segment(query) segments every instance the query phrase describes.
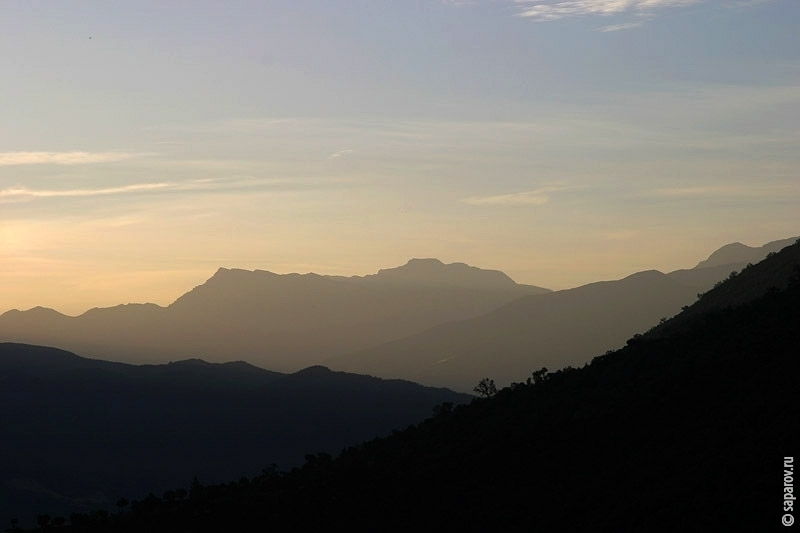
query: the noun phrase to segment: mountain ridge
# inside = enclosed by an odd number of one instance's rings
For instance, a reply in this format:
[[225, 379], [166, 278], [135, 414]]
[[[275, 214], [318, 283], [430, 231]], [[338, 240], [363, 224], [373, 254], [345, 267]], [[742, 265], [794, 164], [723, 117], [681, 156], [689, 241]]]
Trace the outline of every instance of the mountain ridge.
[[[276, 274], [268, 271], [220, 267], [211, 278], [182, 295], [166, 307], [150, 304], [124, 304], [108, 308], [94, 308], [75, 318], [39, 307], [29, 311], [9, 311], [0, 316], [0, 340], [56, 346], [91, 356], [136, 363], [159, 363], [196, 356], [214, 362], [244, 360], [277, 371], [288, 372], [390, 345], [437, 327], [487, 316], [520, 298], [527, 303], [538, 297], [573, 300], [574, 310], [557, 307], [562, 318], [572, 312], [588, 321], [583, 303], [567, 295], [579, 287], [556, 292], [519, 284], [500, 271], [486, 270], [460, 263], [446, 264], [434, 258], [413, 258], [403, 265], [360, 277], [323, 276], [315, 273]], [[642, 306], [616, 309], [613, 301], [605, 311], [596, 311], [597, 322], [608, 324], [609, 333], [587, 323], [585, 328], [598, 342], [570, 355], [563, 353], [548, 363], [577, 362], [617, 346], [652, 321], [671, 316], [694, 301], [694, 297], [744, 265], [738, 263], [675, 271], [664, 275], [654, 270], [638, 272], [610, 282], [637, 288], [642, 293], [629, 295]], [[494, 326], [492, 335], [517, 338], [521, 347], [507, 350], [524, 363], [523, 342], [530, 334], [524, 332], [525, 326]], [[464, 360], [462, 352], [430, 354], [431, 370], [440, 373]], [[358, 370], [386, 377], [404, 377], [418, 381], [423, 374], [389, 375], [372, 367]], [[552, 317], [534, 310], [522, 310], [517, 325], [531, 312], [543, 322], [553, 324]], [[628, 325], [624, 328], [608, 323], [610, 309]], [[672, 293], [664, 289], [663, 275], [678, 283]], [[472, 389], [466, 374], [457, 385], [462, 391]], [[784, 241], [773, 241], [759, 248], [761, 254]], [[646, 309], [642, 299], [657, 297], [662, 299]], [[553, 351], [540, 343], [532, 343], [546, 353]], [[545, 331], [542, 336], [554, 342], [554, 333]], [[473, 353], [481, 342], [464, 348]], [[479, 379], [474, 367], [469, 380]], [[532, 365], [541, 354], [526, 359]], [[431, 384], [457, 386], [439, 380]], [[553, 329], [569, 335], [556, 323]], [[581, 289], [587, 294], [598, 289]]]
[[[341, 278], [314, 274], [276, 274], [263, 270], [249, 270], [221, 267], [205, 282], [188, 291], [166, 307], [150, 304], [126, 304], [108, 308], [90, 310], [76, 317], [47, 312], [8, 312], [0, 317], [0, 340], [57, 346], [100, 358], [110, 353], [117, 361], [154, 363], [197, 356], [214, 361], [246, 359], [260, 366], [282, 371], [294, 371], [322, 361], [327, 356], [399, 338], [434, 324], [481, 314], [525, 294], [546, 293], [546, 289], [517, 284], [502, 273], [466, 266], [445, 265], [439, 261], [410, 261], [406, 264], [415, 269], [421, 265], [426, 274], [421, 277], [400, 267], [402, 283], [384, 282], [393, 276], [385, 271], [368, 278]], [[438, 282], [448, 277], [453, 268], [468, 274], [448, 284]], [[47, 319], [48, 328], [39, 327]]]
[[[311, 367], [289, 374], [268, 371], [243, 362], [209, 363], [197, 358], [158, 365], [137, 365], [87, 358], [57, 348], [0, 342], [0, 400], [3, 406], [4, 439], [0, 440], [0, 519], [7, 523], [11, 513], [34, 512], [46, 505], [66, 511], [101, 505], [112, 505], [120, 495], [152, 490], [159, 492], [187, 483], [194, 475], [208, 481], [254, 474], [271, 463], [288, 469], [301, 463], [306, 452], [336, 452], [344, 446], [383, 435], [424, 419], [438, 403], [469, 401], [472, 396], [398, 380], [386, 380]], [[92, 494], [99, 495], [93, 502], [77, 502]]]
[[481, 316], [434, 326], [422, 332], [378, 346], [328, 359], [327, 364], [333, 368], [385, 377], [400, 377], [414, 381], [466, 391], [471, 389], [483, 377], [490, 376], [500, 385], [506, 384], [530, 368], [560, 368], [567, 365], [581, 365], [600, 353], [625, 345], [626, 340], [636, 333], [646, 329], [661, 319], [677, 313], [695, 298], [697, 288], [685, 285], [656, 270], [635, 273], [619, 280], [603, 281], [541, 295], [521, 297]]
[[[311, 272], [303, 274], [299, 273], [278, 274], [264, 269], [249, 270], [235, 267], [220, 267], [203, 283], [188, 291], [169, 304], [164, 306], [150, 302], [133, 302], [118, 304], [108, 307], [95, 307], [76, 315], [67, 315], [53, 308], [37, 306], [25, 310], [17, 309], [10, 309], [0, 314], [0, 318], [7, 314], [52, 311], [63, 317], [77, 318], [91, 311], [103, 310], [131, 306], [139, 306], [162, 309], [168, 308], [187, 294], [213, 280], [218, 280], [231, 274], [256, 274], [270, 278], [291, 277], [295, 278], [307, 276], [339, 280], [361, 280], [378, 278], [383, 274], [399, 271], [418, 264], [434, 264], [440, 267], [465, 267], [470, 270], [495, 275], [521, 287], [528, 287], [546, 292], [553, 292], [549, 289], [518, 283], [500, 270], [483, 269], [460, 262], [445, 263], [436, 258], [411, 258], [404, 265], [379, 269], [377, 273], [360, 276], [324, 275]], [[700, 261], [695, 267], [673, 271], [668, 274], [684, 273], [696, 270], [716, 267], [735, 266], [743, 267], [749, 262], [762, 260], [769, 253], [778, 251], [796, 241], [799, 236], [771, 241], [759, 247], [753, 247], [737, 242], [725, 244], [710, 254], [707, 259]]]
[[[382, 282], [405, 284], [421, 283], [426, 284], [443, 284], [447, 286], [464, 286], [494, 288], [511, 288], [520, 285], [502, 271], [483, 269], [459, 262], [446, 264], [435, 258], [412, 258], [404, 265], [392, 268], [380, 269], [377, 274], [364, 276], [360, 279]], [[540, 287], [536, 289], [547, 290]]]
[[789, 238], [771, 241], [759, 247], [753, 247], [736, 242], [725, 245], [715, 251], [706, 259], [697, 264], [695, 268], [704, 268], [735, 263], [753, 263], [761, 261], [770, 253], [779, 251], [785, 247], [794, 243], [799, 237], [791, 237]]
[[[110, 531], [245, 530], [268, 509], [270, 524], [278, 529], [311, 530], [341, 526], [364, 531], [461, 530], [544, 531], [761, 531], [777, 524], [781, 510], [775, 498], [776, 470], [780, 497], [781, 461], [799, 445], [796, 433], [790, 430], [798, 419], [796, 326], [800, 318], [800, 271], [785, 285], [729, 307], [708, 309], [685, 329], [658, 338], [638, 334], [622, 348], [596, 357], [583, 368], [541, 369], [501, 390], [486, 387], [484, 397], [460, 406], [439, 405], [430, 419], [390, 435], [343, 449], [339, 455], [308, 454], [304, 466], [284, 473], [270, 468], [254, 478], [210, 486], [195, 482], [182, 500], [152, 495], [102, 522]], [[770, 287], [769, 271], [795, 272], [794, 250], [784, 250], [762, 267], [730, 278], [708, 293], [738, 293], [737, 285]], [[88, 526], [101, 522], [104, 516], [77, 516]]]

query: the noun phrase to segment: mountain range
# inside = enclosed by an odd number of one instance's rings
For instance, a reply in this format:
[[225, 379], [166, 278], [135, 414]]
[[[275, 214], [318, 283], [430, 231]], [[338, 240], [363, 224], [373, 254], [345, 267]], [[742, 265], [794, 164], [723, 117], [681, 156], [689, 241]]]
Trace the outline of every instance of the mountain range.
[[705, 260], [697, 264], [696, 268], [704, 268], [737, 263], [743, 264], [760, 262], [769, 254], [778, 252], [796, 241], [795, 237], [770, 242], [760, 247], [751, 247], [738, 242], [732, 243], [724, 246], [714, 252]]
[[640, 272], [619, 280], [593, 283], [575, 288], [519, 298], [491, 312], [474, 318], [442, 324], [399, 340], [330, 359], [325, 363], [338, 369], [381, 376], [394, 376], [431, 385], [446, 386], [459, 390], [470, 390], [482, 377], [490, 377], [505, 386], [518, 377], [541, 367], [554, 368], [583, 365], [595, 356], [624, 345], [627, 339], [674, 315], [697, 299], [698, 295], [753, 261], [757, 261], [793, 243], [795, 239], [785, 239], [754, 248], [737, 243], [723, 247], [692, 269], [679, 270], [664, 274], [655, 270]]
[[518, 284], [500, 272], [483, 270], [457, 263], [446, 265], [434, 259], [416, 259], [399, 268], [384, 270], [373, 276], [345, 278], [305, 274], [278, 275], [270, 272], [220, 268], [209, 280], [185, 294], [166, 307], [149, 304], [132, 304], [92, 309], [77, 317], [63, 315], [51, 309], [37, 308], [26, 311], [9, 311], [0, 316], [0, 340], [55, 346], [93, 357], [136, 363], [156, 363], [196, 357], [215, 362], [242, 360], [273, 370], [294, 371], [320, 362], [328, 357], [379, 344], [423, 330], [433, 324], [477, 316], [523, 295], [547, 293], [546, 289]]
[[[253, 478], [208, 485], [195, 481], [187, 490], [138, 496], [124, 512], [70, 515], [75, 531], [239, 531], [266, 524], [274, 529], [303, 531], [344, 528], [359, 531], [475, 530], [524, 531], [766, 531], [795, 517], [787, 507], [798, 440], [794, 426], [798, 418], [796, 326], [800, 319], [800, 241], [726, 279], [672, 319], [629, 339], [624, 347], [596, 357], [582, 367], [549, 372], [542, 369], [500, 390], [486, 386], [481, 397], [461, 405], [440, 404], [431, 418], [385, 437], [346, 447], [338, 455], [309, 453], [301, 467], [284, 472], [268, 469]], [[633, 277], [633, 283], [647, 281], [648, 275]]]
[[0, 444], [0, 519], [7, 524], [11, 511], [32, 513], [41, 508], [76, 510], [112, 505], [120, 496], [162, 491], [189, 483], [195, 476], [207, 483], [254, 475], [273, 463], [283, 470], [302, 464], [305, 453], [338, 452], [342, 447], [401, 429], [430, 415], [434, 406], [447, 402], [458, 404], [471, 400], [472, 396], [398, 380], [387, 380], [338, 372], [317, 365], [291, 374], [267, 371], [243, 362], [213, 364], [195, 359], [160, 365], [134, 365], [84, 358], [57, 348], [0, 342], [0, 425], [4, 432]]
[[163, 363], [192, 357], [217, 362], [241, 360], [276, 371], [291, 372], [320, 363], [334, 369], [389, 378], [402, 378], [468, 392], [484, 376], [504, 385], [536, 368], [583, 364], [596, 355], [623, 345], [629, 337], [676, 313], [733, 272], [794, 242], [787, 238], [755, 248], [736, 243], [722, 247], [693, 268], [670, 272], [644, 271], [619, 280], [599, 282], [557, 292], [517, 283], [501, 272], [476, 268], [462, 263], [445, 264], [435, 259], [412, 259], [405, 265], [380, 271], [373, 275], [352, 277], [288, 274], [220, 268], [211, 278], [165, 307], [149, 304], [130, 304], [92, 310], [73, 318], [45, 308], [7, 312], [0, 316], [0, 340], [54, 346], [87, 356], [131, 363]]

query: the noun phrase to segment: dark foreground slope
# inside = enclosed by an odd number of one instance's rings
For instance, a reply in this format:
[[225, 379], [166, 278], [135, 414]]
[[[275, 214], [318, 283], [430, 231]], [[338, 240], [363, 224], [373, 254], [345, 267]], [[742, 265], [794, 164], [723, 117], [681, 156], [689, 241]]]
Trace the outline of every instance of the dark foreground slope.
[[395, 380], [389, 381], [312, 367], [290, 375], [269, 372], [244, 363], [209, 364], [195, 359], [164, 365], [138, 366], [88, 359], [53, 348], [0, 343], [0, 428], [0, 530], [7, 525], [12, 511], [29, 524], [37, 510], [52, 509], [52, 513], [112, 507], [120, 496], [134, 496], [151, 490], [160, 492], [190, 482], [194, 475], [209, 483], [255, 474], [272, 462], [285, 469], [302, 463], [305, 452], [336, 452], [345, 446], [382, 435], [429, 417], [432, 407], [444, 401], [465, 402], [472, 397]]
[[[796, 455], [799, 443], [794, 431], [800, 413], [796, 386], [800, 313], [800, 281], [744, 304], [712, 311], [662, 339], [638, 335], [623, 349], [600, 356], [581, 369], [534, 373], [532, 382], [503, 389], [493, 397], [459, 407], [441, 406], [436, 416], [415, 427], [343, 452], [337, 459], [324, 455], [308, 456], [305, 466], [282, 475], [270, 470], [255, 479], [214, 486], [193, 485], [186, 500], [151, 497], [136, 502], [127, 514], [107, 519], [100, 529], [118, 531], [241, 531], [254, 522], [292, 531], [344, 525], [350, 530], [641, 531], [769, 531], [782, 521], [783, 457]], [[93, 530], [91, 519], [81, 530]]]

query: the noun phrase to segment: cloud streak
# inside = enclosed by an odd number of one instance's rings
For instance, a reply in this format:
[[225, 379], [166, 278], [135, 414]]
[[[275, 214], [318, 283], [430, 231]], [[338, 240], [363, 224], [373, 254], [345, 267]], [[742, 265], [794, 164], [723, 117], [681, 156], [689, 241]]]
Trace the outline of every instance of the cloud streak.
[[16, 186], [0, 189], [0, 202], [12, 202], [56, 198], [79, 198], [159, 192], [208, 193], [228, 193], [240, 191], [261, 191], [279, 192], [320, 190], [335, 187], [352, 186], [355, 181], [348, 179], [324, 179], [253, 178], [248, 175], [223, 179], [215, 178], [198, 179], [180, 182], [161, 182], [137, 183], [112, 187], [60, 189], [36, 189], [23, 186]]
[[5, 198], [19, 199], [32, 198], [84, 197], [110, 195], [141, 192], [170, 188], [172, 185], [168, 183], [143, 183], [117, 187], [90, 189], [43, 190], [31, 189], [23, 187], [15, 187], [0, 190], [0, 199]]
[[333, 153], [328, 156], [328, 159], [333, 159], [342, 158], [348, 156], [354, 152], [354, 150], [352, 149], [344, 149]]
[[644, 23], [642, 20], [637, 22], [631, 22], [605, 26], [598, 29], [602, 32], [612, 32], [630, 29], [634, 29], [642, 26]]
[[115, 162], [128, 160], [139, 157], [146, 154], [123, 152], [93, 152], [71, 151], [69, 152], [0, 152], [0, 166], [25, 165], [53, 164], [58, 165], [74, 165]]
[[[650, 13], [659, 9], [681, 7], [699, 3], [705, 0], [514, 0], [519, 4], [525, 5], [517, 16], [528, 18], [535, 21], [552, 21], [571, 17], [592, 15], [603, 16], [630, 13]], [[615, 29], [626, 29], [633, 26], [621, 24]], [[606, 31], [615, 31], [613, 28]]]
[[469, 205], [509, 206], [520, 205], [542, 206], [550, 201], [549, 193], [571, 189], [573, 187], [557, 186], [549, 186], [534, 190], [500, 195], [480, 196], [467, 197], [459, 200], [462, 203]]

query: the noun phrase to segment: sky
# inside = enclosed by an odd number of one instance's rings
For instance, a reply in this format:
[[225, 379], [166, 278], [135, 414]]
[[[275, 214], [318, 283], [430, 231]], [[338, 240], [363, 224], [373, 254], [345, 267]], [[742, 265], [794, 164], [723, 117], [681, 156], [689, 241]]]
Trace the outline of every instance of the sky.
[[649, 269], [665, 271], [691, 267], [722, 245], [737, 241], [753, 246], [800, 234], [800, 6], [796, 0], [537, 0], [155, 1], [117, 2], [3, 0], [0, 14], [0, 311], [49, 306], [68, 314], [129, 302], [168, 304], [224, 267], [358, 276], [403, 264], [412, 257], [431, 257], [504, 271], [519, 282], [560, 289]]

